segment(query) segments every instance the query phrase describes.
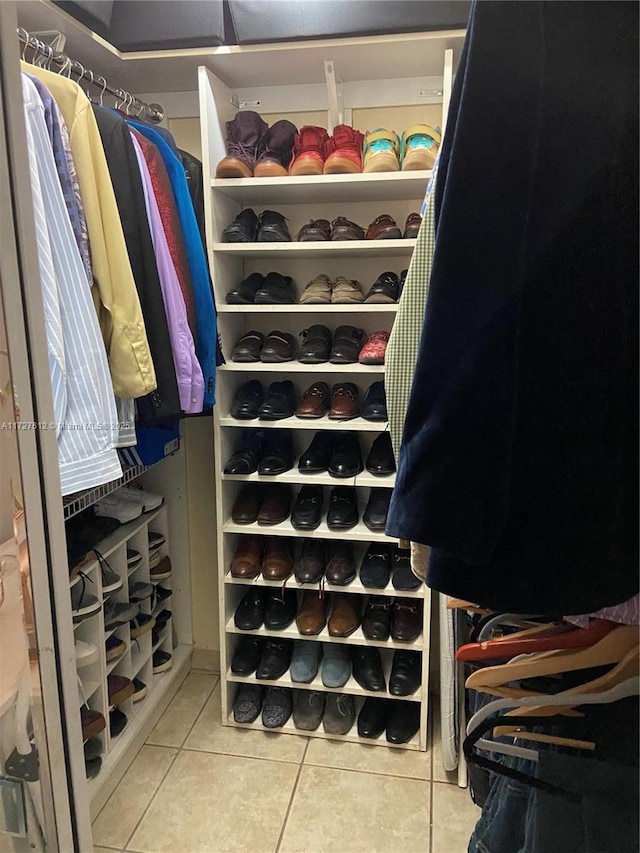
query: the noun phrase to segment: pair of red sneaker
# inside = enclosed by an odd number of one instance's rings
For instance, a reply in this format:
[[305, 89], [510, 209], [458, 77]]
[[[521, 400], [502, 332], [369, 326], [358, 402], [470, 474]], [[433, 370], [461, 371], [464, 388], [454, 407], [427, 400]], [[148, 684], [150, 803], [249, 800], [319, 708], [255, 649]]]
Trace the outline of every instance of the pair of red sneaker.
[[363, 163], [362, 158], [363, 134], [349, 126], [343, 124], [335, 127], [331, 137], [324, 128], [313, 126], [306, 126], [300, 129], [294, 140], [293, 154], [288, 174], [295, 176], [302, 176], [328, 174], [352, 174], [362, 172]]

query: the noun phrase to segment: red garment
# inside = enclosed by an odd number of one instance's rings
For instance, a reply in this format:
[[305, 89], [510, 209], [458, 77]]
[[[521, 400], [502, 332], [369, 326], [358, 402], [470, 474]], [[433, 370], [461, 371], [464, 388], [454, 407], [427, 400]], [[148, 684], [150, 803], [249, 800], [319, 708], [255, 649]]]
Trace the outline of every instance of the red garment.
[[155, 145], [134, 129], [129, 127], [139, 143], [149, 170], [153, 189], [157, 202], [171, 257], [174, 265], [186, 308], [188, 324], [195, 341], [197, 340], [193, 289], [180, 221], [166, 167]]

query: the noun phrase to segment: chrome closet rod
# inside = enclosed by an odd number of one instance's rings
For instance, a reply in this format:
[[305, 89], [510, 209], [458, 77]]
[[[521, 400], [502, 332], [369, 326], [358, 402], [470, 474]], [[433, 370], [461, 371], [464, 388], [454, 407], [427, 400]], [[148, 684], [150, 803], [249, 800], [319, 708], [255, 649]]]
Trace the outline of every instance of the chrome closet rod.
[[84, 67], [80, 62], [71, 59], [64, 53], [54, 50], [50, 45], [31, 35], [23, 27], [18, 27], [17, 32], [20, 42], [36, 51], [42, 54], [48, 67], [53, 63], [63, 70], [68, 70], [70, 77], [72, 71], [77, 77], [79, 81], [84, 80], [100, 89], [102, 97], [105, 93], [109, 93], [122, 102], [126, 111], [139, 116], [143, 113], [145, 118], [153, 122], [158, 123], [164, 119], [164, 111], [159, 104], [147, 104], [123, 89], [111, 86], [105, 78]]

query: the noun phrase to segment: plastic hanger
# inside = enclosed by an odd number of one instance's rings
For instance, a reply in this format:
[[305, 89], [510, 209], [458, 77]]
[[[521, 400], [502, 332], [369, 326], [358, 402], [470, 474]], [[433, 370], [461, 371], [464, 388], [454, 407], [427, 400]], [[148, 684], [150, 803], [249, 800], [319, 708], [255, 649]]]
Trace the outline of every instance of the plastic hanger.
[[519, 681], [536, 677], [546, 676], [617, 663], [621, 661], [628, 652], [638, 645], [638, 629], [634, 626], [617, 626], [602, 639], [586, 649], [566, 651], [555, 651], [532, 655], [524, 660], [481, 669], [471, 674], [466, 681], [466, 687], [483, 691], [487, 687], [502, 686], [511, 681]]

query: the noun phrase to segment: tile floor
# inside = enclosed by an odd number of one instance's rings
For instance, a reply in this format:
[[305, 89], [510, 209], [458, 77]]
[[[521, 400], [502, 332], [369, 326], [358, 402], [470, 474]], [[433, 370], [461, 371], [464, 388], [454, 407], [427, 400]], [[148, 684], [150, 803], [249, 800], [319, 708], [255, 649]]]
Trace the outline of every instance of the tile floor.
[[362, 853], [465, 853], [471, 831], [479, 815], [466, 790], [458, 789], [453, 774], [446, 774], [440, 756], [437, 719], [432, 732], [433, 750], [421, 753], [221, 727], [218, 676], [192, 670], [94, 823], [95, 853], [114, 850], [141, 853]]

